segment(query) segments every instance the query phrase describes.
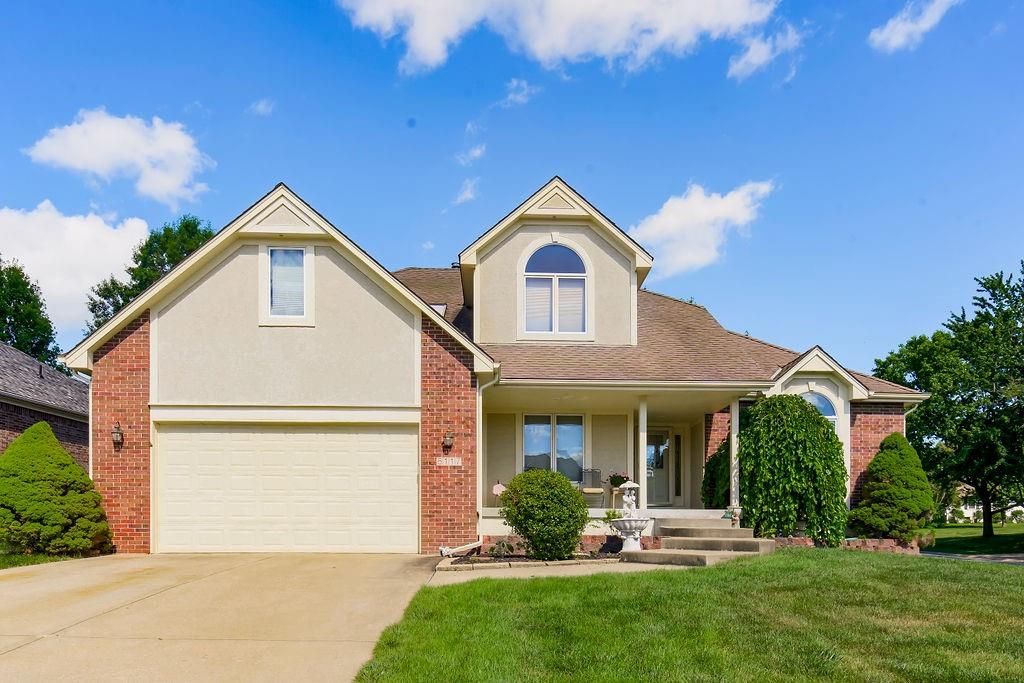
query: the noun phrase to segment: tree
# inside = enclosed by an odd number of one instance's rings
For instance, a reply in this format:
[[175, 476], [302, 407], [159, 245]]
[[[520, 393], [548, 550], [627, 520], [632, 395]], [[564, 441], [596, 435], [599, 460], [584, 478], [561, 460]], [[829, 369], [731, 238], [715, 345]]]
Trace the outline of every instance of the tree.
[[86, 473], [63, 448], [46, 422], [39, 422], [28, 428], [10, 444], [0, 457], [0, 545], [23, 552], [34, 553], [89, 555], [110, 550], [111, 532], [102, 507], [101, 498]]
[[917, 530], [922, 528], [935, 509], [931, 487], [926, 477], [919, 457], [905, 437], [898, 432], [890, 435], [882, 441], [879, 450], [867, 467], [862, 492], [862, 500], [849, 516], [850, 525], [858, 532], [866, 535], [898, 539], [905, 542], [912, 541]]
[[846, 471], [843, 447], [832, 426], [810, 403], [796, 395], [775, 395], [758, 401], [750, 410], [750, 423], [739, 431], [740, 496], [744, 524], [754, 528], [755, 534], [794, 535], [799, 523], [806, 523], [807, 534], [817, 542], [836, 547], [843, 539], [846, 527]]
[[133, 265], [127, 269], [128, 282], [123, 282], [112, 275], [92, 288], [88, 297], [87, 307], [93, 319], [87, 323], [86, 333], [90, 333], [101, 326], [140, 294], [166, 274], [175, 266], [199, 248], [214, 235], [209, 222], [204, 223], [194, 215], [186, 214], [172, 223], [165, 223], [159, 231], [154, 231], [136, 247], [133, 253]]
[[60, 369], [64, 368], [56, 361], [60, 351], [55, 341], [55, 333], [53, 325], [46, 313], [45, 306], [38, 284], [30, 279], [20, 264], [14, 261], [5, 262], [0, 258], [0, 341], [9, 345], [47, 364]]
[[908, 437], [920, 455], [930, 479], [945, 484], [959, 481], [971, 487], [982, 506], [983, 537], [994, 536], [993, 516], [1024, 502], [1024, 279], [1024, 261], [1020, 277], [1000, 273], [976, 279], [978, 287], [970, 315], [965, 309], [951, 315], [942, 329], [929, 336], [915, 336], [885, 358], [876, 360], [875, 375], [930, 393], [931, 397], [907, 417]]

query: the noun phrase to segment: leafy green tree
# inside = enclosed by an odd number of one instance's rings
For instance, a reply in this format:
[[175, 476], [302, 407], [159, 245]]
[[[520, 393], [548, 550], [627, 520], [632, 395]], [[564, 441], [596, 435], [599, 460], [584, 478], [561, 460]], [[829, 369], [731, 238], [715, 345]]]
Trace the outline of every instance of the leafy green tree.
[[92, 318], [87, 324], [86, 332], [90, 333], [101, 326], [145, 290], [155, 283], [175, 266], [207, 242], [214, 234], [208, 222], [204, 223], [194, 215], [186, 214], [172, 223], [165, 223], [160, 230], [151, 232], [147, 238], [136, 247], [133, 253], [133, 265], [127, 269], [128, 281], [124, 282], [111, 275], [93, 287], [88, 297], [87, 306]]
[[907, 542], [913, 541], [916, 531], [922, 528], [935, 509], [931, 488], [917, 454], [904, 436], [899, 433], [894, 433], [882, 440], [879, 451], [868, 465], [862, 490], [862, 499], [857, 508], [850, 512], [849, 521], [854, 530], [864, 535], [898, 539]]
[[1020, 277], [1000, 273], [976, 279], [978, 288], [970, 314], [964, 309], [950, 316], [943, 329], [929, 336], [915, 336], [885, 358], [876, 360], [875, 375], [930, 393], [931, 397], [907, 417], [908, 438], [920, 455], [929, 478], [945, 487], [959, 481], [971, 487], [982, 505], [983, 537], [994, 536], [993, 516], [1024, 502], [1024, 279], [1024, 261]]
[[846, 496], [846, 471], [843, 447], [832, 426], [817, 410], [801, 397], [792, 395], [776, 395], [758, 401], [749, 411], [750, 423], [739, 431], [740, 493], [744, 524], [753, 527], [757, 535], [794, 535], [799, 523], [806, 523], [807, 534], [816, 541], [831, 546], [838, 546], [844, 537], [847, 519]]
[[0, 259], [0, 341], [9, 345], [51, 366], [64, 369], [57, 361], [60, 351], [55, 341], [55, 333], [53, 325], [46, 313], [45, 305], [38, 284], [31, 280], [20, 264], [14, 261], [6, 262]]
[[708, 509], [723, 509], [729, 506], [730, 481], [729, 472], [729, 439], [725, 439], [705, 464], [701, 491], [703, 505]]
[[22, 552], [37, 553], [86, 555], [110, 551], [111, 532], [102, 507], [100, 498], [87, 474], [62, 447], [46, 422], [39, 422], [27, 429], [9, 445], [0, 457], [0, 545]]

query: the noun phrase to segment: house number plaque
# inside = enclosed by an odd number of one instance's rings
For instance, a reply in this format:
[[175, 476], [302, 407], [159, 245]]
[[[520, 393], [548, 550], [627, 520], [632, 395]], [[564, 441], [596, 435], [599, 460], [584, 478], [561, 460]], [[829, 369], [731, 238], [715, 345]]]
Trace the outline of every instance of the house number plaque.
[[460, 457], [446, 456], [448, 457], [436, 457], [436, 466], [443, 466], [454, 467], [462, 465], [462, 458]]

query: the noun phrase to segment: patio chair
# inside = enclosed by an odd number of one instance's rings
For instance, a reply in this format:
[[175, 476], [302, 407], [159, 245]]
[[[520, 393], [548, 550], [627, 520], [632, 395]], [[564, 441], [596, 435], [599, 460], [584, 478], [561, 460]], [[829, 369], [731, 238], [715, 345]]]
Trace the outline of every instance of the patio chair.
[[600, 505], [604, 507], [606, 490], [601, 479], [601, 469], [586, 468], [582, 470], [581, 492], [584, 496], [586, 500], [588, 496], [600, 496]]

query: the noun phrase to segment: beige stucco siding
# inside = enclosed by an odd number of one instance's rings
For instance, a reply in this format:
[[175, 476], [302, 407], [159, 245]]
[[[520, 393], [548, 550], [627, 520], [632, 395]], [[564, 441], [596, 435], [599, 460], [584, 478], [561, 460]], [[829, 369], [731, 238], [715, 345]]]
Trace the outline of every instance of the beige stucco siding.
[[592, 266], [589, 275], [594, 298], [592, 309], [593, 342], [600, 344], [615, 345], [632, 343], [632, 308], [631, 261], [592, 227], [585, 225], [550, 225], [526, 224], [511, 231], [507, 237], [481, 256], [477, 270], [476, 315], [479, 321], [479, 341], [485, 343], [506, 343], [516, 341], [519, 331], [519, 319], [523, 314], [518, 300], [521, 295], [521, 272], [526, 256], [551, 238], [552, 232], [557, 233], [560, 242], [583, 252], [581, 257]]
[[516, 473], [516, 416], [512, 414], [487, 414], [486, 419], [486, 439], [484, 457], [484, 506], [497, 506], [498, 502], [491, 492], [495, 483], [500, 482], [507, 485]]
[[415, 314], [390, 296], [333, 248], [324, 244], [315, 246], [315, 327], [270, 327], [258, 325], [259, 246], [241, 245], [167, 304], [155, 309], [156, 402], [164, 404], [216, 405], [282, 405], [393, 406], [416, 405], [418, 339]]
[[611, 472], [619, 472], [627, 470], [628, 430], [626, 415], [593, 415], [592, 419], [592, 443], [591, 448], [592, 462], [590, 466], [601, 470], [602, 479], [606, 479]]

